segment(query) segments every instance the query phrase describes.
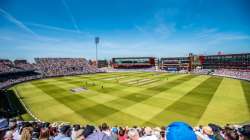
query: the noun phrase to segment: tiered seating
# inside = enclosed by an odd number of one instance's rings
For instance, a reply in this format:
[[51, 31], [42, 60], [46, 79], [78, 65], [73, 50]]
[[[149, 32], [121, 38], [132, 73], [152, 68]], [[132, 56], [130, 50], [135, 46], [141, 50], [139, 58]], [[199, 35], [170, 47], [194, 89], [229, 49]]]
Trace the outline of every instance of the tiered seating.
[[14, 63], [16, 68], [18, 68], [24, 70], [34, 70], [35, 68], [35, 66], [34, 65], [27, 62], [27, 60], [15, 60]]
[[54, 76], [58, 76], [69, 75], [78, 74], [93, 73], [98, 72], [98, 69], [89, 65], [87, 60], [83, 58], [35, 58], [37, 65], [46, 77]]
[[0, 59], [0, 73], [4, 73], [17, 71], [18, 69], [15, 68], [14, 65], [10, 60], [6, 59]]
[[215, 69], [213, 75], [215, 75], [229, 77], [239, 79], [247, 80], [250, 81], [250, 71], [248, 70], [237, 70], [221, 69], [217, 69], [216, 71]]

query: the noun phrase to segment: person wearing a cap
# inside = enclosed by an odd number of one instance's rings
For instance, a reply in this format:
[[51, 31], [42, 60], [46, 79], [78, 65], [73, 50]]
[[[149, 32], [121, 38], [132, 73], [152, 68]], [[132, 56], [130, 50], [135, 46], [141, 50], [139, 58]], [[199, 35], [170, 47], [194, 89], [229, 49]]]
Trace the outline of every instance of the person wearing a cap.
[[118, 129], [115, 127], [114, 126], [111, 130], [111, 138], [114, 140], [118, 140]]
[[166, 134], [165, 136], [166, 140], [197, 140], [197, 137], [194, 132], [192, 127], [187, 124], [183, 122], [175, 122], [171, 123], [168, 127], [167, 125], [165, 132], [166, 130]]

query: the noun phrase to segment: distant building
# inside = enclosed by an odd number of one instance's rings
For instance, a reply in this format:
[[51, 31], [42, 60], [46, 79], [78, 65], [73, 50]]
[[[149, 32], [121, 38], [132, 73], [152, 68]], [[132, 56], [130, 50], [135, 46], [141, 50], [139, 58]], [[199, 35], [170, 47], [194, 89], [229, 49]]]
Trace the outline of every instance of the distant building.
[[191, 71], [191, 70], [196, 68], [211, 69], [233, 69], [250, 70], [250, 53], [232, 54], [227, 54], [219, 53], [216, 55], [209, 55], [205, 56], [201, 55], [195, 55], [191, 53], [190, 53], [188, 57], [171, 57], [161, 58], [160, 61], [160, 65], [159, 63], [160, 68], [165, 70], [172, 71], [187, 70]]
[[128, 69], [141, 68], [150, 68], [155, 67], [156, 63], [156, 58], [154, 57], [122, 57], [124, 58], [120, 57], [122, 58], [112, 58], [112, 62], [111, 60], [112, 66], [114, 68], [124, 68]]
[[189, 57], [164, 57], [166, 58], [161, 58], [160, 61], [160, 68], [164, 70], [171, 71], [187, 70], [189, 69], [189, 65], [190, 61]]
[[21, 59], [17, 59], [19, 60], [14, 60], [14, 64], [16, 65], [21, 64], [28, 64], [27, 60]]
[[108, 67], [108, 65], [109, 65], [107, 60], [98, 60], [98, 68]]
[[250, 53], [244, 53], [240, 54], [229, 54], [213, 55], [203, 56], [202, 68], [207, 69], [218, 69], [222, 68], [227, 69], [237, 69], [250, 70]]

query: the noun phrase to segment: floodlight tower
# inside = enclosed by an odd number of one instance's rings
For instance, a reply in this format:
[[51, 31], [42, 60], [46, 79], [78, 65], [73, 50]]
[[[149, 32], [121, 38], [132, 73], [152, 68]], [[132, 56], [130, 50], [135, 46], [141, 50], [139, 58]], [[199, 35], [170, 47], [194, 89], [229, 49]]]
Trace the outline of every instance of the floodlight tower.
[[99, 37], [95, 37], [96, 51], [96, 66], [98, 69], [98, 45], [100, 41], [100, 38]]

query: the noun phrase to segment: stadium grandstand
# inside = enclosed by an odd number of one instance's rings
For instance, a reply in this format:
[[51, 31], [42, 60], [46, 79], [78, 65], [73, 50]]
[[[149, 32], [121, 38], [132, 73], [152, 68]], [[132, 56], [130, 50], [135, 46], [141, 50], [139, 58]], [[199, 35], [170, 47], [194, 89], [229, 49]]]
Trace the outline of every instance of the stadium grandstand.
[[37, 67], [41, 70], [42, 74], [46, 76], [46, 77], [57, 76], [71, 75], [76, 74], [80, 74], [93, 73], [98, 72], [98, 70], [97, 68], [90, 65], [89, 64], [87, 60], [83, 58], [35, 58], [36, 63]]
[[[156, 127], [147, 127], [139, 126], [127, 127], [114, 125], [112, 122], [110, 127], [105, 122], [99, 127], [92, 125], [82, 125], [77, 123], [73, 124], [66, 121], [60, 122], [51, 122], [42, 121], [33, 114], [34, 110], [30, 110], [27, 103], [23, 102], [17, 90], [10, 90], [16, 84], [32, 80], [41, 79], [52, 77], [56, 77], [80, 75], [86, 75], [103, 72], [95, 66], [90, 64], [86, 59], [82, 58], [35, 58], [35, 63], [31, 64], [24, 60], [16, 60], [12, 61], [4, 59], [0, 59], [1, 71], [0, 87], [1, 89], [1, 110], [0, 115], [5, 118], [0, 120], [1, 133], [1, 137], [7, 139], [17, 139], [25, 137], [29, 139], [77, 139], [99, 139], [96, 137], [101, 137], [108, 140], [131, 139], [145, 139], [160, 140], [173, 137], [172, 133], [177, 134], [180, 128], [185, 134], [180, 135], [191, 140], [198, 138], [202, 139], [207, 137], [217, 139], [245, 139], [249, 137], [250, 125], [246, 123], [240, 124], [235, 124], [222, 126], [211, 123], [206, 126], [196, 126], [181, 122], [174, 122], [165, 127], [160, 126]], [[152, 68], [151, 72], [161, 75], [169, 71], [174, 71], [178, 72], [184, 70], [193, 74], [227, 77], [244, 80], [250, 80], [249, 63], [249, 54], [237, 54], [233, 55], [220, 55], [203, 56], [189, 55], [189, 57], [166, 57], [160, 59], [159, 67], [162, 71], [157, 71], [155, 68], [158, 63], [154, 62], [158, 60], [153, 57], [139, 57], [117, 58], [112, 58], [112, 63], [113, 69], [142, 69]], [[125, 79], [133, 74], [122, 73], [124, 74], [117, 73], [121, 75], [114, 77], [105, 76], [102, 78], [89, 78], [109, 82], [114, 80], [122, 85], [139, 86], [149, 85], [163, 79], [149, 78], [142, 79], [143, 75], [137, 74], [134, 75], [135, 80]], [[232, 63], [232, 68], [222, 62], [229, 63], [223, 59], [227, 56], [234, 59], [236, 64]], [[92, 89], [88, 84], [83, 87]], [[106, 88], [102, 84], [100, 88]], [[211, 61], [212, 58], [216, 58], [216, 60]], [[24, 120], [34, 120], [32, 122]], [[247, 89], [250, 87], [247, 83]], [[151, 74], [146, 72], [145, 75]], [[61, 82], [65, 81], [62, 78]], [[41, 89], [47, 92], [44, 88]], [[221, 64], [223, 66], [217, 66]], [[77, 81], [71, 81], [74, 83]], [[15, 119], [9, 119], [15, 117]], [[237, 56], [236, 58], [232, 56]]]
[[115, 68], [131, 69], [150, 68], [157, 66], [156, 65], [155, 60], [157, 59], [154, 57], [125, 57], [123, 58], [112, 58], [112, 67]]
[[89, 0], [0, 0], [0, 140], [250, 140], [250, 0]]
[[184, 70], [188, 71], [189, 69], [190, 64], [190, 60], [189, 57], [172, 57], [168, 58], [161, 58], [160, 61], [160, 68], [168, 71], [177, 71]]
[[250, 53], [244, 53], [240, 54], [224, 54], [216, 55], [200, 56], [200, 59], [202, 59], [202, 68], [205, 69], [235, 69], [246, 70], [250, 70]]

